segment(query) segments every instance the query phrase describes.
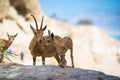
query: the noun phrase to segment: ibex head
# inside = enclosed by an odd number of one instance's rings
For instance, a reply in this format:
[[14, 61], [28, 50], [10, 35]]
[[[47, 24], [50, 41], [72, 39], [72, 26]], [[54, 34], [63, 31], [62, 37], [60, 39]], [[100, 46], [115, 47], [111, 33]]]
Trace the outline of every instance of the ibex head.
[[18, 34], [17, 32], [15, 35], [9, 35], [7, 32], [8, 40], [9, 42], [13, 42], [13, 41]]
[[30, 23], [30, 28], [31, 28], [34, 34], [37, 39], [38, 42], [39, 40], [40, 44], [42, 42], [42, 38], [44, 30], [45, 30], [47, 26], [46, 24], [44, 28], [42, 28], [43, 22], [44, 17], [42, 15], [42, 21], [41, 22], [40, 29], [38, 29], [38, 26], [36, 18], [32, 15], [31, 15], [33, 18], [35, 22], [36, 26], [36, 31]]
[[45, 46], [46, 47], [51, 44], [53, 44], [54, 36], [54, 34], [49, 31], [51, 30], [48, 30], [48, 36], [45, 36], [43, 42], [43, 43]]

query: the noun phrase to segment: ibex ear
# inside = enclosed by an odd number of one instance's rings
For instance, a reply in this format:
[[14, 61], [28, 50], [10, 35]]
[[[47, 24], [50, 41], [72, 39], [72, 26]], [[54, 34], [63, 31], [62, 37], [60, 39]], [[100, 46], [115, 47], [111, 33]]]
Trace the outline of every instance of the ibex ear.
[[30, 27], [33, 32], [34, 33], [35, 33], [35, 29], [33, 28], [31, 24], [30, 23]]
[[10, 38], [10, 35], [7, 33], [8, 38]]
[[48, 32], [49, 37], [51, 34], [49, 29]]
[[13, 36], [15, 37], [19, 34], [17, 33]]
[[51, 34], [52, 40], [54, 38], [54, 34], [52, 32]]
[[45, 26], [42, 30], [44, 31], [47, 27], [47, 25], [45, 25]]

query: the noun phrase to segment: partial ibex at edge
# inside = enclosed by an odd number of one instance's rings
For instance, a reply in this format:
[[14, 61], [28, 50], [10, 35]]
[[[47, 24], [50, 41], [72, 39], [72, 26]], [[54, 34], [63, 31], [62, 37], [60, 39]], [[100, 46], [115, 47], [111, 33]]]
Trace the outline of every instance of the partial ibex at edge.
[[[42, 42], [43, 41], [47, 38], [47, 36], [43, 36], [43, 33], [47, 26], [47, 25], [43, 28], [42, 29], [43, 20], [43, 16], [42, 18], [41, 25], [40, 29], [38, 29], [38, 25], [36, 20], [34, 16], [32, 15], [33, 18], [36, 24], [36, 31], [32, 26], [31, 24], [30, 27], [32, 30], [34, 34], [34, 36], [29, 45], [29, 49], [31, 53], [31, 54], [33, 57], [33, 65], [37, 64], [36, 63], [36, 57], [41, 56], [42, 58], [42, 64], [45, 65], [45, 57], [50, 57], [54, 56], [57, 61], [59, 65], [61, 65], [60, 60], [60, 59], [57, 52], [56, 51], [56, 46], [55, 48], [54, 44], [50, 44], [46, 47]], [[49, 37], [52, 39], [52, 36]]]
[[[7, 32], [8, 40], [2, 39], [0, 39], [0, 51], [3, 51], [8, 49], [13, 42], [15, 38], [18, 34], [17, 32], [17, 34], [12, 36], [13, 35], [9, 35]], [[4, 53], [1, 53], [0, 56], [0, 63], [1, 63], [4, 57]]]

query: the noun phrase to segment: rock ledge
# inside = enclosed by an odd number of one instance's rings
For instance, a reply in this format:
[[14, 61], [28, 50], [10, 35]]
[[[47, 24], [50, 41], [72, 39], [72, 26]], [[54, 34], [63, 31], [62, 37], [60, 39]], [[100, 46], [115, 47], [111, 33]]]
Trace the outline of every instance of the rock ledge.
[[120, 80], [120, 78], [118, 77], [113, 76], [111, 75], [107, 75], [101, 72], [92, 70], [89, 70], [77, 68], [73, 68], [66, 66], [68, 67], [63, 68], [56, 66], [47, 65], [43, 66], [0, 66], [0, 80]]

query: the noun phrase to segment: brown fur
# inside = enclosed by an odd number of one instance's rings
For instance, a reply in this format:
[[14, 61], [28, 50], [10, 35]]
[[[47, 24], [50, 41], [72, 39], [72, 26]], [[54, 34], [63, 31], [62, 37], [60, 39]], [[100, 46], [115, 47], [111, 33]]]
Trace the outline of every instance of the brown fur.
[[36, 63], [36, 57], [41, 56], [42, 58], [42, 64], [45, 65], [45, 57], [50, 57], [54, 56], [60, 66], [60, 59], [58, 55], [57, 56], [56, 48], [53, 44], [49, 44], [47, 47], [41, 42], [45, 40], [46, 40], [47, 36], [43, 36], [43, 33], [46, 28], [45, 26], [42, 30], [43, 18], [41, 23], [41, 27], [39, 30], [38, 27], [37, 22], [34, 16], [32, 14], [32, 16], [34, 19], [36, 23], [36, 30], [30, 25], [31, 28], [34, 34], [34, 36], [29, 45], [29, 49], [31, 53], [31, 54], [33, 57], [33, 65], [37, 64]]
[[[50, 44], [53, 43], [55, 45], [58, 55], [60, 55], [61, 56], [62, 66], [66, 65], [65, 54], [70, 49], [70, 52], [71, 52], [71, 63], [72, 63], [72, 67], [74, 67], [74, 62], [73, 62], [73, 42], [72, 42], [72, 39], [70, 37], [66, 36], [67, 37], [61, 38], [61, 37], [56, 35], [54, 36], [54, 34], [53, 33], [50, 33], [50, 31], [47, 32], [49, 33], [49, 36], [51, 36], [52, 35], [53, 36], [53, 39], [50, 39], [50, 37], [47, 38], [48, 40], [46, 42], [43, 43], [46, 44], [46, 46], [48, 46], [48, 44]], [[51, 41], [50, 41], [51, 40]]]

